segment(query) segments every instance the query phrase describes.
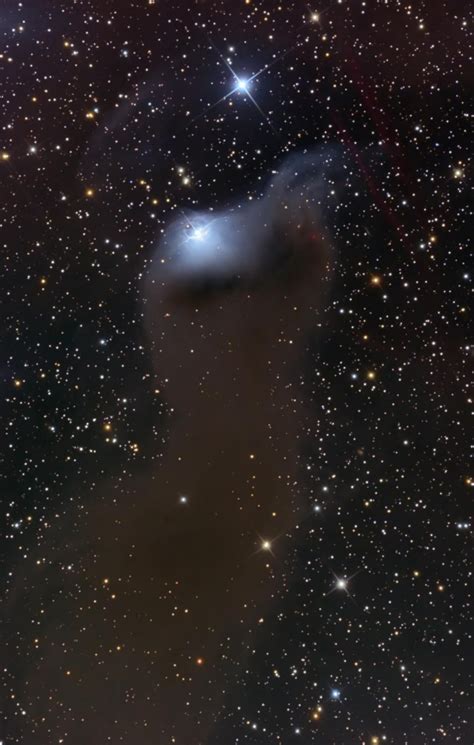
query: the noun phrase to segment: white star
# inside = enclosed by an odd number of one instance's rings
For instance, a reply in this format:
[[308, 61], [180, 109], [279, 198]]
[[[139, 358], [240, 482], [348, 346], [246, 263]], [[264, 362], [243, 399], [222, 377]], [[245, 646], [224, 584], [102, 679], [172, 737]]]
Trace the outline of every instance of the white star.
[[348, 596], [352, 599], [351, 591], [350, 593], [349, 588], [349, 582], [361, 571], [360, 569], [349, 577], [341, 577], [332, 572], [335, 581], [333, 587], [325, 594], [329, 595], [338, 590], [343, 591]]
[[248, 92], [249, 82], [248, 80], [237, 78], [237, 89], [242, 92], [246, 93]]

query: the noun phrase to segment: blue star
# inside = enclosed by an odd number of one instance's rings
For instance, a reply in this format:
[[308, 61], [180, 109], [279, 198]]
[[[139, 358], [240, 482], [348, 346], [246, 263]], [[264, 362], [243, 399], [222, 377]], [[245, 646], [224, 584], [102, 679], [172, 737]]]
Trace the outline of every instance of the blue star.
[[206, 228], [204, 227], [196, 227], [198, 228], [194, 228], [191, 234], [191, 239], [201, 242], [206, 238], [208, 232]]
[[238, 90], [244, 93], [248, 93], [249, 83], [249, 81], [244, 79], [237, 78], [237, 90]]

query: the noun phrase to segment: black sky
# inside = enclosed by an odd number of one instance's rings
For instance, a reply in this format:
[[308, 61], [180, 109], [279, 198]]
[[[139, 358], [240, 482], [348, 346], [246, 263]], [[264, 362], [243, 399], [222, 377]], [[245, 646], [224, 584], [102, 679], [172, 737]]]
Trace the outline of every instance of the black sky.
[[[0, 484], [4, 517], [3, 563], [5, 580], [0, 738], [5, 745], [116, 743], [200, 745], [470, 743], [472, 725], [472, 546], [469, 406], [472, 352], [469, 342], [469, 91], [467, 6], [463, 2], [397, 3], [334, 2], [317, 9], [298, 2], [113, 2], [12, 3], [0, 10], [2, 97], [1, 173], [2, 313]], [[238, 93], [229, 65], [250, 87]], [[196, 222], [205, 226], [204, 240], [192, 238]]]

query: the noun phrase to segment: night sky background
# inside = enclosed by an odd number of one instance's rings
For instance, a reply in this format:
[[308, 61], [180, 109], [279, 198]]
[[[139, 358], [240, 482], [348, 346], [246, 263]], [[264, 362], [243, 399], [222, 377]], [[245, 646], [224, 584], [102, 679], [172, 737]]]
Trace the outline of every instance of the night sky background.
[[458, 0], [330, 0], [315, 6], [294, 0], [5, 0], [0, 4], [1, 128], [0, 153], [1, 223], [0, 465], [2, 578], [0, 732], [1, 745], [172, 745], [409, 745], [473, 743], [472, 476], [469, 384], [472, 380], [469, 168], [472, 83], [469, 4]]

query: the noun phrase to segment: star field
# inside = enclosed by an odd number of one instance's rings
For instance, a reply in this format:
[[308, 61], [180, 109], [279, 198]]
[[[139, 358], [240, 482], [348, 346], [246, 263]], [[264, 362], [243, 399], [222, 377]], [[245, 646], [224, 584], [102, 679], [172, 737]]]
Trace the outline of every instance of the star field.
[[462, 0], [327, 0], [319, 5], [271, 0], [25, 0], [0, 9], [0, 186], [2, 342], [0, 364], [0, 466], [3, 586], [0, 745], [107, 745], [353, 745], [470, 745], [473, 725], [472, 508], [472, 390], [470, 210], [470, 13]]

